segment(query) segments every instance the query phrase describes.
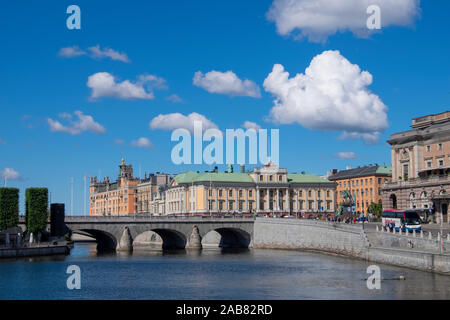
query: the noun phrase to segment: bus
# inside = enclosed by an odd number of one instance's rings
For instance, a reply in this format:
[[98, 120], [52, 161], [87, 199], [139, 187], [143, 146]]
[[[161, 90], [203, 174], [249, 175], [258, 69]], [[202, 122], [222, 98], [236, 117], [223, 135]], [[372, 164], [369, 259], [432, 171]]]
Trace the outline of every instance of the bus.
[[416, 232], [421, 230], [421, 220], [418, 214], [415, 210], [409, 210], [392, 209], [383, 211], [382, 216], [382, 223], [383, 227], [391, 229], [391, 230], [395, 228], [396, 231], [400, 230], [405, 231], [413, 232], [414, 229]]

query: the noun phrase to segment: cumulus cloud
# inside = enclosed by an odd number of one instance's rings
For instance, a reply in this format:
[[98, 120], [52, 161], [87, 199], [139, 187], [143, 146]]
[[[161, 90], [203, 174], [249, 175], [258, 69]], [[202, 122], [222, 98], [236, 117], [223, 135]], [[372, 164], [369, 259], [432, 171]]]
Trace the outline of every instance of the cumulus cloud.
[[149, 125], [152, 130], [158, 129], [171, 131], [179, 128], [183, 128], [188, 130], [193, 134], [194, 121], [200, 121], [202, 124], [202, 129], [205, 130], [212, 128], [218, 128], [217, 125], [208, 119], [203, 115], [194, 112], [186, 116], [180, 113], [161, 114], [151, 120]]
[[254, 122], [249, 121], [245, 121], [242, 126], [243, 128], [248, 129], [252, 129], [257, 130], [261, 129], [261, 126]]
[[274, 106], [270, 112], [269, 120], [281, 124], [288, 124], [297, 123], [307, 128], [311, 129], [342, 132], [341, 138], [363, 138], [366, 143], [375, 143], [380, 135], [387, 127], [387, 108], [378, 96], [372, 93], [368, 88], [372, 81], [372, 75], [366, 71], [361, 71], [358, 65], [351, 63], [337, 51], [326, 51], [314, 57], [304, 74], [298, 74], [291, 78], [282, 65], [275, 64], [272, 71], [264, 81], [264, 89], [275, 97]]
[[182, 103], [183, 101], [182, 97], [181, 99], [177, 94], [173, 94], [169, 96], [165, 99], [174, 103]]
[[243, 80], [239, 79], [235, 73], [231, 71], [221, 72], [213, 70], [204, 74], [200, 71], [196, 72], [193, 79], [193, 84], [211, 93], [225, 94], [231, 96], [247, 96], [257, 98], [261, 97], [260, 90], [257, 84], [252, 81], [247, 79]]
[[269, 10], [266, 15], [269, 20], [275, 22], [277, 31], [280, 35], [293, 35], [297, 38], [307, 37], [309, 41], [318, 42], [326, 40], [327, 37], [338, 32], [350, 31], [359, 37], [366, 37], [373, 31], [368, 29], [366, 23], [370, 14], [367, 14], [367, 8], [371, 5], [375, 4], [380, 7], [381, 17], [381, 28], [392, 26], [408, 26], [413, 24], [416, 17], [420, 16], [420, 0], [345, 0], [336, 1], [322, 0], [274, 0]]
[[94, 121], [93, 117], [89, 115], [85, 115], [80, 111], [75, 111], [74, 114], [77, 118], [77, 120], [72, 120], [72, 116], [68, 117], [66, 113], [60, 114], [60, 118], [65, 119], [68, 123], [68, 125], [63, 125], [60, 121], [47, 118], [48, 123], [52, 132], [59, 132], [68, 133], [73, 135], [77, 135], [82, 133], [88, 131], [98, 134], [102, 134], [106, 132], [105, 128], [99, 123]]
[[353, 152], [338, 152], [336, 155], [337, 158], [342, 159], [356, 159], [357, 157], [357, 155]]
[[124, 99], [154, 99], [153, 87], [158, 89], [165, 88], [165, 80], [161, 78], [151, 75], [140, 75], [135, 83], [128, 80], [125, 80], [121, 82], [116, 81], [115, 77], [111, 74], [107, 72], [99, 72], [88, 77], [87, 86], [92, 89], [91, 96], [92, 99], [96, 99], [102, 97], [108, 97]]
[[154, 147], [154, 146], [150, 140], [144, 137], [142, 137], [136, 140], [132, 141], [131, 142], [131, 146], [143, 148], [147, 148], [149, 149]]
[[85, 51], [81, 49], [77, 46], [71, 46], [73, 47], [69, 47], [61, 48], [59, 52], [58, 51], [58, 55], [67, 58], [71, 58], [83, 55], [87, 54], [86, 53]]
[[89, 47], [88, 49], [91, 53], [91, 57], [96, 59], [109, 58], [112, 60], [121, 61], [127, 63], [131, 62], [126, 54], [122, 52], [122, 53], [106, 47], [102, 49], [99, 45], [95, 45], [97, 46]]
[[0, 177], [7, 180], [22, 180], [22, 178], [21, 176], [18, 172], [11, 168], [5, 168], [4, 170], [0, 171]]

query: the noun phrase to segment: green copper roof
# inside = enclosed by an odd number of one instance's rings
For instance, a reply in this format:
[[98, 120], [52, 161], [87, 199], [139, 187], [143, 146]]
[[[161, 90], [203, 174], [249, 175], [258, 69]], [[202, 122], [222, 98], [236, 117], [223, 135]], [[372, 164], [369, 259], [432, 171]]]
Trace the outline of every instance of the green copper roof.
[[379, 174], [391, 174], [392, 168], [393, 167], [389, 166], [383, 165], [384, 166], [379, 166], [377, 169], [376, 173]]
[[181, 183], [192, 183], [196, 177], [200, 175], [199, 173], [191, 171], [187, 171], [176, 175], [174, 178], [175, 181], [180, 184]]
[[195, 180], [195, 182], [206, 182], [210, 181], [215, 182], [235, 182], [250, 183], [254, 183], [253, 179], [251, 178], [249, 174], [245, 173], [203, 173], [198, 176]]
[[288, 179], [290, 183], [330, 183], [330, 181], [324, 178], [311, 174], [288, 174]]
[[[175, 176], [175, 181], [179, 184], [187, 184], [197, 182], [225, 182], [248, 183], [255, 183], [255, 182], [248, 173], [199, 173], [191, 171], [186, 171], [188, 172], [181, 173]], [[330, 181], [313, 174], [288, 174], [288, 183], [330, 183]]]

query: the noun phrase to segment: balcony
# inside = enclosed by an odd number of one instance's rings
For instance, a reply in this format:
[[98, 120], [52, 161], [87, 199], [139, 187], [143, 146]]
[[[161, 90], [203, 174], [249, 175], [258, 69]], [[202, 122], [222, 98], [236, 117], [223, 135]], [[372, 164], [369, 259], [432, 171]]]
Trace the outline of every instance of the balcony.
[[384, 189], [388, 188], [403, 187], [411, 187], [419, 185], [423, 185], [446, 184], [450, 184], [450, 179], [449, 175], [445, 174], [446, 175], [433, 175], [415, 178], [410, 178], [406, 180], [399, 180], [395, 182], [389, 182], [385, 183], [383, 187]]

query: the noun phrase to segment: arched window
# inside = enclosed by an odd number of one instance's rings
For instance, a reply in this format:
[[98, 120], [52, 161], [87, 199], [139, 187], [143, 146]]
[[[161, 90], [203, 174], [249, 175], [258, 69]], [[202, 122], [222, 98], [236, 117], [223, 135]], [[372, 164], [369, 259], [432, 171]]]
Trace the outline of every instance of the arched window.
[[390, 200], [391, 208], [393, 209], [397, 209], [397, 198], [395, 194], [391, 194], [390, 196]]

